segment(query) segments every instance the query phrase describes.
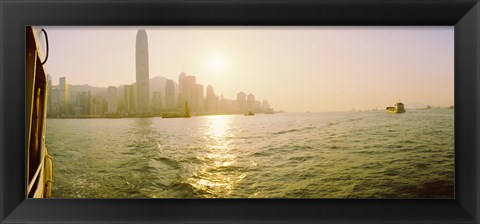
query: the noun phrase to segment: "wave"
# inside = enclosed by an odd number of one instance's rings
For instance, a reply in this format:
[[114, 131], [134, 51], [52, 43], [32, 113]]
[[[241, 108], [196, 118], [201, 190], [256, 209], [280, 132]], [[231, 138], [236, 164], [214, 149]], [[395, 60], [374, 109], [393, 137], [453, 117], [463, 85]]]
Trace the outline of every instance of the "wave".
[[295, 128], [287, 130], [280, 131], [278, 132], [274, 132], [273, 135], [279, 135], [288, 133], [295, 132], [303, 131], [313, 129], [316, 127], [312, 126], [306, 126], [308, 127], [298, 128], [300, 129], [296, 128]]
[[288, 158], [289, 161], [294, 161], [303, 162], [316, 158], [312, 156], [295, 156], [293, 157]]
[[164, 163], [165, 164], [172, 167], [176, 168], [180, 168], [180, 163], [176, 160], [166, 157], [163, 157], [162, 156], [154, 158], [153, 159], [153, 160]]
[[196, 198], [205, 197], [208, 193], [200, 189], [199, 189], [192, 185], [188, 183], [181, 182], [179, 183], [173, 183], [172, 185], [168, 186], [168, 189], [174, 192], [175, 192], [176, 198]]

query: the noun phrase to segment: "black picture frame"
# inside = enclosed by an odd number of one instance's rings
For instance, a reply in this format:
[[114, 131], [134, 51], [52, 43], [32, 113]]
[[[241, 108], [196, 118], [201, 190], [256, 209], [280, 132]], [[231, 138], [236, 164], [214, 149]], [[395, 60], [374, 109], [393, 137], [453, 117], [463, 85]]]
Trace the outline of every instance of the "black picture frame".
[[[476, 0], [408, 0], [404, 1], [390, 0], [339, 0], [335, 1], [305, 0], [191, 0], [135, 1], [131, 0], [69, 1], [51, 0], [33, 1], [0, 0], [0, 46], [1, 52], [0, 71], [0, 223], [7, 223], [480, 223], [479, 165], [480, 91], [480, 3]], [[26, 199], [25, 194], [25, 25], [253, 25], [288, 25], [303, 26], [326, 25], [448, 25], [455, 26], [455, 199], [388, 200], [335, 199], [86, 199]]]

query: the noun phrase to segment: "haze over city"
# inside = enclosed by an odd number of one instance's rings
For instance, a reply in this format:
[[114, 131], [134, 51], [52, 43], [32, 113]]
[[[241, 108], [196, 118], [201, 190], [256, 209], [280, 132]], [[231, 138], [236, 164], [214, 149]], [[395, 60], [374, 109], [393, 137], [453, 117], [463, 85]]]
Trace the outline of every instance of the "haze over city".
[[[290, 112], [321, 111], [336, 111], [356, 109], [382, 109], [401, 99], [407, 107], [428, 105], [452, 106], [454, 97], [454, 31], [453, 27], [223, 27], [143, 27], [148, 34], [149, 68], [149, 77], [162, 76], [176, 82], [181, 71], [196, 76], [197, 83], [201, 83], [206, 87], [211, 84], [215, 89], [215, 93], [234, 100], [238, 92], [254, 93], [258, 100], [268, 100], [272, 107]], [[135, 39], [139, 27], [71, 27], [50, 26], [44, 27], [48, 34], [50, 53], [46, 68], [52, 79], [54, 85], [58, 84], [59, 77], [67, 77], [69, 84], [78, 85], [87, 84], [98, 87], [117, 86], [135, 83]]]

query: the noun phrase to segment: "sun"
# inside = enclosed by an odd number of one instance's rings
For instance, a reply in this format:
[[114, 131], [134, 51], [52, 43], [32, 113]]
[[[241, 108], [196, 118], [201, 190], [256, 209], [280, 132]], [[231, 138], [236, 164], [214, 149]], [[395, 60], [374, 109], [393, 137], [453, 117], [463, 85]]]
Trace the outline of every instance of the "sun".
[[209, 55], [207, 62], [207, 66], [210, 71], [215, 73], [220, 74], [224, 73], [226, 71], [228, 62], [227, 61], [225, 57], [219, 54], [215, 54], [210, 56]]

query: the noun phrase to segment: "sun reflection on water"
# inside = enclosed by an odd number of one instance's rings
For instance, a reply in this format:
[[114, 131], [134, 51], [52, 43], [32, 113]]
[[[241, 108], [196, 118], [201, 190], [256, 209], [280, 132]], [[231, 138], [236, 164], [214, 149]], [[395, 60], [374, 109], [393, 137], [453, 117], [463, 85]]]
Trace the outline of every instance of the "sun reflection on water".
[[227, 197], [232, 193], [236, 183], [242, 180], [246, 175], [240, 173], [234, 165], [236, 161], [237, 156], [234, 150], [230, 144], [232, 135], [231, 116], [209, 116], [205, 118], [203, 132], [205, 143], [201, 156], [204, 163], [197, 168], [197, 172], [187, 181], [196, 188], [205, 192], [212, 197]]

